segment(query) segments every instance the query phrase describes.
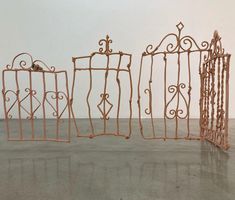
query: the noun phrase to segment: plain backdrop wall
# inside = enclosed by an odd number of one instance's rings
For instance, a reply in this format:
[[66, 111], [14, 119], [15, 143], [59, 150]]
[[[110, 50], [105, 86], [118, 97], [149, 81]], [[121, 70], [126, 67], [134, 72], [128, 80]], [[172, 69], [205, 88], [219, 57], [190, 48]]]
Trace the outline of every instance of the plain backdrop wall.
[[[133, 54], [132, 71], [134, 89], [133, 104], [133, 117], [138, 117], [138, 113], [136, 101], [137, 97], [136, 89], [139, 69], [140, 57], [148, 44], [157, 45], [163, 37], [168, 33], [177, 31], [175, 25], [182, 21], [185, 26], [183, 33], [188, 34], [194, 37], [196, 41], [200, 42], [204, 40], [210, 41], [214, 30], [217, 29], [222, 38], [223, 45], [226, 51], [232, 54], [231, 64], [230, 87], [230, 118], [235, 117], [235, 105], [233, 101], [235, 97], [235, 83], [233, 61], [233, 55], [235, 55], [235, 15], [234, 8], [235, 4], [233, 0], [198, 0], [196, 1], [190, 0], [88, 0], [13, 0], [0, 0], [0, 62], [1, 70], [10, 63], [15, 55], [21, 52], [28, 52], [32, 54], [35, 59], [41, 59], [49, 65], [55, 66], [59, 69], [67, 69], [71, 86], [72, 74], [72, 66], [71, 56], [87, 55], [90, 51], [98, 50], [98, 46], [97, 42], [108, 33], [113, 40], [112, 48], [115, 50], [121, 50]], [[4, 118], [2, 98], [0, 98], [0, 118]], [[192, 108], [191, 113], [191, 117], [198, 117], [198, 109]], [[198, 106], [198, 99], [193, 98], [191, 103]], [[198, 78], [198, 74], [195, 74], [195, 78]], [[168, 76], [174, 76], [173, 73]]]

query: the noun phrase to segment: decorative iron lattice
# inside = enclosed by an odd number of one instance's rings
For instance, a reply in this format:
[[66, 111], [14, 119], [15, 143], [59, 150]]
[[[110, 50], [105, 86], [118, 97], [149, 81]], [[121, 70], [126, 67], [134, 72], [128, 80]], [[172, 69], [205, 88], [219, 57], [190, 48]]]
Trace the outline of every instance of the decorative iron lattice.
[[200, 117], [201, 138], [202, 137], [223, 149], [227, 150], [229, 148], [228, 139], [228, 132], [229, 96], [229, 74], [230, 60], [231, 54], [224, 54], [224, 50], [222, 47], [221, 38], [216, 30], [211, 41], [210, 50], [208, 56], [206, 57], [200, 72], [201, 80]]
[[[226, 84], [224, 81], [221, 82], [219, 76], [223, 80], [225, 72], [228, 73], [229, 60], [229, 55], [223, 55], [220, 51], [221, 47], [215, 47], [217, 43], [221, 44], [217, 34], [215, 34], [211, 44], [209, 42], [203, 41], [200, 46], [190, 35], [183, 36], [181, 34], [184, 27], [183, 23], [181, 22], [176, 25], [178, 33], [170, 33], [165, 36], [155, 48], [153, 45], [148, 45], [141, 58], [138, 86], [138, 96], [139, 122], [141, 135], [145, 139], [201, 139], [205, 137], [217, 143], [211, 136], [214, 135], [213, 131], [208, 129], [209, 117], [209, 105], [211, 100], [213, 113], [214, 112], [215, 94], [209, 89], [210, 85], [214, 85], [214, 81], [210, 82], [210, 76], [215, 76], [213, 75], [208, 76], [209, 72], [206, 68], [210, 65], [211, 60], [215, 59], [219, 62], [223, 60], [223, 67], [227, 69], [222, 69], [223, 72], [220, 74], [221, 67], [219, 63], [216, 69], [218, 71], [218, 87], [218, 91], [216, 126], [217, 126], [216, 130], [221, 130], [222, 122], [227, 132], [227, 126], [228, 112], [222, 109], [224, 105], [223, 101], [226, 101], [226, 106], [228, 106], [228, 88], [226, 90], [226, 96], [224, 93], [223, 87], [228, 87], [228, 74], [227, 74]], [[192, 86], [191, 82], [191, 55], [196, 53], [199, 55], [198, 62], [198, 66], [201, 82], [200, 113], [200, 119], [201, 133], [197, 136], [190, 134], [190, 110]], [[154, 57], [159, 57], [163, 59], [163, 75], [164, 109], [163, 113], [164, 121], [164, 127], [163, 132], [159, 133], [156, 132], [155, 127], [156, 122], [153, 116], [154, 115], [153, 102], [157, 100], [153, 98], [153, 85], [152, 85], [155, 75], [152, 73], [156, 63], [154, 63]], [[150, 70], [148, 84], [148, 88], [142, 89], [142, 84], [144, 80], [143, 71], [147, 69], [143, 67], [143, 62], [145, 58], [150, 58]], [[168, 84], [167, 79], [168, 75], [166, 70], [170, 67], [177, 67], [176, 84]], [[151, 120], [151, 136], [146, 136], [143, 125], [143, 117], [148, 116]], [[179, 135], [179, 120], [186, 120], [187, 130], [185, 136]], [[167, 121], [169, 120], [175, 122], [175, 129], [173, 137], [167, 133]], [[183, 82], [181, 79], [182, 65], [187, 65], [187, 82]], [[146, 94], [149, 102], [147, 108], [143, 108], [142, 101], [144, 97], [140, 94], [144, 92]], [[168, 64], [168, 60], [169, 56], [176, 56], [176, 63], [170, 66]], [[183, 55], [186, 55], [186, 63], [181, 60]], [[214, 124], [214, 114], [212, 114], [211, 124]], [[167, 43], [169, 38], [174, 39], [174, 42]], [[184, 106], [179, 102], [183, 102]], [[221, 58], [218, 58], [218, 53]], [[214, 72], [215, 70], [215, 63], [214, 65]]]
[[[106, 39], [101, 39], [98, 44], [100, 45], [99, 51], [94, 52], [87, 56], [77, 57], [73, 57], [72, 59], [74, 66], [74, 72], [72, 88], [71, 103], [71, 111], [74, 123], [77, 133], [77, 137], [86, 137], [93, 138], [97, 136], [106, 135], [122, 136], [127, 139], [130, 137], [131, 133], [132, 106], [132, 95], [133, 91], [132, 84], [131, 69], [130, 71], [132, 55], [130, 54], [119, 51], [120, 52], [115, 52], [109, 47], [112, 41], [107, 34]], [[88, 111], [89, 125], [90, 123], [91, 133], [87, 135], [80, 134], [79, 128], [77, 124], [74, 109], [74, 97], [76, 73], [76, 71], [89, 71], [89, 88], [87, 94], [86, 100]], [[96, 133], [93, 122], [93, 111], [91, 108], [90, 96], [94, 88], [97, 87], [93, 83], [93, 78], [94, 74], [99, 71], [103, 71], [105, 75], [104, 76], [104, 84], [102, 93], [100, 95], [100, 100], [96, 106], [99, 111], [101, 115], [100, 119], [103, 120], [103, 132]], [[129, 128], [128, 133], [122, 133], [120, 130], [120, 113], [122, 92], [120, 74], [124, 73], [128, 74], [129, 80], [129, 84], [125, 85], [125, 91], [129, 88], [130, 94], [128, 102], [129, 106], [129, 118], [127, 119], [129, 124], [128, 126]], [[117, 95], [114, 99], [117, 99], [117, 105], [116, 108], [110, 100], [110, 95], [108, 89], [108, 85], [109, 83], [108, 78], [111, 73], [116, 73], [116, 83], [118, 88]], [[116, 118], [116, 131], [112, 132], [107, 131], [107, 122], [110, 118], [109, 115], [111, 111], [115, 108]], [[106, 56], [106, 66], [102, 67], [93, 67], [93, 60], [95, 56]], [[110, 58], [113, 56], [118, 56], [118, 60], [115, 67], [110, 67]], [[78, 63], [85, 59], [89, 59], [88, 66], [84, 67], [79, 66]], [[128, 60], [128, 64], [122, 69], [122, 61], [125, 56]]]
[[[14, 57], [11, 65], [7, 65], [5, 69], [2, 72], [2, 83], [3, 87], [2, 91], [4, 104], [7, 138], [12, 141], [45, 141], [68, 142], [70, 141], [70, 117], [69, 98], [68, 79], [66, 71], [56, 71], [55, 67], [50, 67], [40, 60], [33, 60], [32, 56], [28, 53], [21, 53]], [[48, 107], [53, 111], [51, 117], [55, 118], [56, 122], [56, 127], [55, 134], [48, 134], [46, 119], [47, 119]], [[61, 118], [67, 111], [68, 123], [68, 127], [67, 134], [60, 133], [60, 125], [62, 120]], [[23, 125], [25, 121], [22, 116], [23, 114], [27, 114], [26, 121], [30, 121], [31, 130], [27, 137], [23, 129]], [[38, 94], [33, 84], [33, 74], [37, 74], [41, 81], [37, 83], [37, 87], [41, 85], [42, 87], [42, 93]], [[13, 137], [9, 126], [10, 121], [14, 121], [15, 119], [18, 124], [17, 130], [18, 134]], [[47, 90], [48, 85], [46, 80], [48, 75], [54, 77], [55, 90]], [[65, 91], [60, 91], [58, 87], [58, 77], [61, 73], [65, 81]], [[19, 76], [23, 73], [28, 76], [29, 87], [20, 83]], [[35, 127], [35, 123], [41, 121], [43, 122], [39, 125], [43, 126], [42, 133], [36, 135]], [[14, 79], [9, 81], [6, 77], [13, 73], [14, 75]], [[37, 114], [42, 115], [42, 119], [37, 119]], [[62, 109], [60, 105], [62, 101], [64, 103]], [[9, 90], [10, 86], [14, 86], [15, 88]], [[42, 100], [39, 98], [42, 96]]]

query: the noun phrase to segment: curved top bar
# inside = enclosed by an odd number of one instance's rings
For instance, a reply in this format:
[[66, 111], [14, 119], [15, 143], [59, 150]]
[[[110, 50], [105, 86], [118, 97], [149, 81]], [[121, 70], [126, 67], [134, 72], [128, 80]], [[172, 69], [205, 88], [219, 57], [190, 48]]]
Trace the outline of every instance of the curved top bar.
[[[49, 67], [46, 63], [40, 60], [33, 60], [33, 59], [32, 55], [26, 52], [24, 52], [15, 56], [12, 61], [11, 66], [10, 64], [6, 65], [6, 69], [9, 70], [19, 69], [29, 71], [40, 71], [55, 72], [55, 67], [53, 66]], [[26, 58], [20, 58], [24, 56], [26, 56], [28, 57], [27, 61]], [[18, 60], [19, 58], [19, 62]]]
[[[176, 25], [176, 26], [178, 30], [178, 34], [172, 33], [167, 34], [160, 42], [159, 45], [158, 45], [154, 48], [155, 47], [151, 44], [147, 46], [145, 52], [143, 52], [143, 56], [149, 55], [153, 55], [161, 53], [181, 53], [191, 51], [208, 51], [210, 46], [210, 44], [206, 41], [201, 42], [201, 46], [199, 46], [196, 42], [191, 36], [187, 35], [182, 37], [181, 34], [182, 29], [183, 31], [184, 26], [182, 22]], [[175, 41], [173, 45], [173, 42], [168, 43], [166, 47], [161, 51], [159, 51], [160, 48], [164, 42], [165, 41], [171, 37], [173, 37]]]

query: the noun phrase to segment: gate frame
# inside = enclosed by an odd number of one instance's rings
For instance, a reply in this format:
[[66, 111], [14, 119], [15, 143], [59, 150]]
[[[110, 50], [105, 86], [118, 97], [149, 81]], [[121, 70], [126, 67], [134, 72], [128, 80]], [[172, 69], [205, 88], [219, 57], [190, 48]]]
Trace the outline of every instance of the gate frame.
[[[98, 51], [93, 52], [87, 56], [76, 57], [72, 57], [73, 66], [74, 68], [73, 73], [73, 77], [71, 97], [71, 112], [74, 123], [77, 133], [77, 137], [94, 138], [94, 137], [106, 135], [119, 136], [129, 139], [131, 135], [132, 129], [131, 124], [132, 126], [132, 106], [133, 88], [132, 83], [131, 68], [130, 70], [132, 59], [132, 55], [121, 51], [117, 52], [113, 52], [109, 44], [113, 42], [107, 34], [105, 39], [101, 39], [98, 43], [100, 47]], [[75, 115], [73, 109], [74, 87], [75, 87], [76, 71], [89, 71], [89, 90], [87, 94], [86, 100], [88, 108], [88, 114], [89, 118], [90, 126], [92, 132], [87, 135], [81, 135], [78, 127], [76, 121]], [[92, 90], [92, 72], [97, 70], [105, 71], [104, 91], [100, 95], [101, 99], [97, 106], [102, 116], [99, 118], [103, 120], [104, 125], [103, 126], [104, 131], [100, 133], [95, 133], [92, 121], [90, 104], [89, 101], [89, 97]], [[125, 133], [120, 133], [119, 126], [120, 126], [119, 121], [120, 104], [121, 96], [121, 88], [119, 76], [119, 72], [124, 72], [128, 73], [129, 77], [130, 90], [129, 107], [130, 112], [129, 113], [129, 128], [128, 135], [123, 134]], [[116, 77], [116, 81], [119, 89], [117, 115], [116, 120], [117, 130], [116, 132], [106, 133], [106, 123], [109, 119], [108, 115], [114, 105], [108, 100], [110, 94], [106, 92], [107, 82], [107, 78], [110, 71], [117, 71]], [[107, 65], [103, 68], [96, 68], [92, 67], [92, 58], [96, 55], [105, 55], [107, 58]], [[119, 57], [118, 64], [117, 68], [109, 68], [109, 57], [113, 55], [118, 55]], [[120, 68], [123, 55], [129, 57], [129, 61], [127, 65], [127, 69], [122, 69]], [[78, 67], [77, 64], [78, 60], [89, 59], [89, 67]], [[108, 110], [106, 110], [106, 102], [110, 106]], [[103, 104], [103, 108], [99, 107]]]
[[[63, 70], [57, 71], [54, 66], [49, 67], [46, 63], [40, 60], [34, 60], [32, 56], [28, 53], [23, 53], [16, 55], [13, 59], [11, 65], [8, 64], [2, 72], [2, 83], [3, 87], [2, 91], [4, 107], [5, 119], [6, 128], [8, 141], [43, 141], [66, 142], [70, 142], [70, 114], [69, 95], [68, 80], [67, 71]], [[50, 105], [54, 112], [52, 113], [55, 118], [56, 116], [56, 138], [48, 138], [46, 128], [46, 115], [45, 104], [46, 102]], [[10, 135], [9, 124], [9, 120], [13, 117], [10, 113], [11, 110], [16, 104], [18, 108], [18, 114], [19, 118], [17, 119], [19, 123], [19, 138], [11, 138]], [[36, 98], [37, 91], [32, 88], [32, 73], [41, 73], [43, 78], [43, 99], [41, 103], [37, 97]], [[43, 108], [43, 137], [35, 138], [34, 121], [36, 119], [35, 112], [42, 106]], [[29, 72], [29, 89], [27, 86], [24, 91], [29, 93], [20, 100], [19, 96], [20, 94], [20, 88], [18, 80], [18, 72]], [[68, 110], [68, 128], [67, 139], [61, 139], [59, 136], [59, 121], [65, 110]], [[22, 128], [21, 108], [29, 115], [26, 120], [30, 120], [31, 124], [31, 138], [24, 138]], [[5, 73], [14, 71], [15, 79], [16, 91], [12, 90], [6, 90], [5, 83]], [[45, 74], [55, 74], [55, 91], [46, 91], [46, 83]], [[66, 91], [58, 91], [58, 83], [57, 74], [62, 73], [65, 75]], [[21, 102], [28, 97], [30, 98], [30, 111], [29, 111], [21, 105]], [[16, 100], [12, 103], [8, 110], [6, 103], [11, 101], [11, 97], [7, 97], [8, 93], [12, 93], [16, 96]], [[63, 100], [61, 99], [66, 99], [66, 104], [64, 108], [60, 114], [59, 112], [59, 100]], [[15, 61], [21, 56], [28, 56], [30, 62], [29, 64], [23, 59], [19, 61], [18, 66]], [[56, 108], [48, 101], [47, 97], [50, 93], [51, 98], [56, 100]], [[40, 104], [33, 110], [33, 97]]]
[[[137, 101], [139, 113], [139, 125], [142, 138], [147, 140], [156, 139], [164, 139], [162, 140], [172, 139], [200, 140], [200, 137], [192, 136], [190, 135], [189, 120], [190, 113], [191, 91], [191, 78], [190, 53], [200, 52], [199, 65], [199, 70], [202, 63], [202, 54], [208, 52], [210, 46], [209, 42], [205, 41], [201, 41], [201, 48], [197, 43], [194, 38], [189, 35], [181, 36], [181, 33], [184, 27], [183, 23], [179, 22], [176, 26], [179, 33], [170, 33], [164, 36], [160, 43], [155, 47], [151, 44], [147, 46], [145, 51], [142, 53], [140, 65], [139, 77], [137, 89], [138, 91], [138, 99]], [[152, 86], [151, 88], [152, 81], [153, 61], [153, 57], [158, 55], [162, 55], [164, 62], [164, 104], [164, 132], [160, 136], [156, 136], [154, 128], [153, 116], [152, 109]], [[140, 87], [141, 79], [143, 64], [143, 59], [148, 56], [151, 56], [150, 73], [150, 77], [148, 83], [148, 88], [144, 89], [144, 94], [148, 95], [149, 101], [149, 105], [144, 111], [146, 115], [150, 115], [151, 119], [151, 123], [153, 128], [153, 136], [149, 137], [144, 136], [142, 121], [141, 112], [141, 102]], [[178, 65], [177, 81], [176, 85], [173, 84], [168, 86], [166, 81], [167, 55], [172, 55], [177, 54], [177, 67]], [[180, 81], [180, 70], [181, 66], [180, 59], [180, 55], [185, 53], [189, 55], [187, 55], [188, 61], [188, 85]], [[187, 135], [184, 137], [178, 137], [178, 119], [187, 119]], [[167, 136], [166, 119], [175, 120], [175, 136], [171, 137]], [[186, 115], [183, 117], [179, 116], [185, 113], [183, 109], [179, 109], [179, 100], [180, 94], [185, 102], [187, 108], [186, 111]], [[167, 43], [165, 48], [161, 52], [159, 50], [166, 39], [170, 37], [175, 38], [175, 44], [171, 43]], [[174, 99], [177, 96], [177, 105], [175, 109], [171, 109], [167, 114], [167, 109], [169, 105]], [[181, 93], [181, 89], [187, 88], [185, 87], [188, 86], [188, 102], [186, 101], [185, 96]], [[166, 91], [172, 94], [172, 97], [167, 100]], [[193, 47], [197, 47], [194, 50]]]

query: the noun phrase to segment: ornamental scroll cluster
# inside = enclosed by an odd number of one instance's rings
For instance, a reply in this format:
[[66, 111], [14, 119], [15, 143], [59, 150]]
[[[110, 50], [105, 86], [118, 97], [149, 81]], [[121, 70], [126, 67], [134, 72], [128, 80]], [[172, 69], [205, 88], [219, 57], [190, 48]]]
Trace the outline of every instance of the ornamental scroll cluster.
[[[170, 33], [165, 36], [155, 48], [154, 47], [152, 44], [148, 45], [143, 55], [154, 55], [158, 54], [175, 53], [179, 53], [197, 51], [204, 51], [208, 50], [210, 46], [209, 42], [205, 41], [201, 42], [201, 46], [198, 45], [196, 41], [192, 37], [188, 35], [184, 36], [181, 36], [181, 33], [184, 27], [183, 23], [181, 21], [180, 23], [176, 25], [178, 32], [177, 34], [173, 33]], [[166, 40], [167, 41], [170, 37], [171, 38], [175, 41], [174, 42], [166, 43], [168, 44], [164, 47], [162, 47], [162, 46]], [[159, 49], [163, 48], [162, 49], [162, 50]]]

